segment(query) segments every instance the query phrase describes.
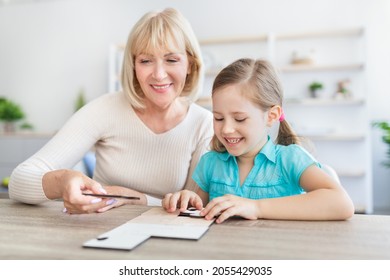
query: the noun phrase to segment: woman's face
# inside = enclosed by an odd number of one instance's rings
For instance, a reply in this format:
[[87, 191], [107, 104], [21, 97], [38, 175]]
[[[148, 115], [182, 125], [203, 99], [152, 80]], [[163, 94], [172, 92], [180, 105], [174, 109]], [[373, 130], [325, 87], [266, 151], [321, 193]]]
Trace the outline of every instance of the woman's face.
[[135, 56], [135, 67], [136, 77], [145, 96], [145, 103], [148, 109], [164, 110], [167, 109], [180, 94], [181, 94], [185, 84], [187, 75], [190, 71], [190, 67], [188, 58], [185, 52], [157, 51], [153, 53], [146, 53]]

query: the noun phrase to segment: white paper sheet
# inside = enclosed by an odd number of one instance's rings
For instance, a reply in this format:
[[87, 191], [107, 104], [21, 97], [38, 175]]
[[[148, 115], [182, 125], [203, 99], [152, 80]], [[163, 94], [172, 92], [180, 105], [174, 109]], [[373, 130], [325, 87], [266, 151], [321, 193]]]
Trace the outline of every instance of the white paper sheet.
[[172, 213], [168, 213], [160, 207], [156, 208], [153, 208], [135, 218], [120, 226], [100, 235], [96, 238], [89, 240], [82, 245], [85, 247], [131, 250], [143, 242], [151, 237], [157, 237], [172, 238], [197, 240], [202, 237], [214, 221], [214, 220], [209, 221], [202, 218], [185, 217], [179, 216], [179, 212]]

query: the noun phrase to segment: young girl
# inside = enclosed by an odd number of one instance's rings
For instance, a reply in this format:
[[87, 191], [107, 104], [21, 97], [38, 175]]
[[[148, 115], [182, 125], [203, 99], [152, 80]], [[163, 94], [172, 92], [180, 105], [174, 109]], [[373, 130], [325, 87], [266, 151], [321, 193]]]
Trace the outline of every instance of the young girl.
[[[269, 62], [262, 60], [240, 59], [223, 69], [215, 79], [212, 90], [212, 97], [214, 121], [214, 136], [212, 140], [212, 150], [202, 157], [194, 173], [193, 178], [200, 188], [197, 193], [185, 190], [165, 195], [162, 205], [169, 213], [179, 208], [182, 212], [192, 205], [200, 210], [206, 205], [200, 214], [208, 220], [218, 216], [215, 222], [220, 223], [232, 216], [240, 216], [247, 219], [325, 220], [340, 220], [347, 219], [353, 215], [354, 211], [353, 203], [340, 184], [322, 170], [320, 164], [303, 148], [298, 145], [299, 140], [286, 120], [282, 109], [283, 94], [281, 84], [275, 70]], [[276, 122], [280, 123], [276, 144], [270, 139], [269, 130]]]

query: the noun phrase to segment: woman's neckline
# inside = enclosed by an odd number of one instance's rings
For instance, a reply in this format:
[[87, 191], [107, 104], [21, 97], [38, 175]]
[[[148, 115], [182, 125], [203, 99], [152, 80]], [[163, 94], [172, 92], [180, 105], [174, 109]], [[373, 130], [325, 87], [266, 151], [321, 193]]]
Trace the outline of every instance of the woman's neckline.
[[182, 103], [180, 108], [181, 112], [177, 114], [177, 116], [171, 115], [169, 120], [166, 120], [167, 123], [162, 123], [163, 119], [159, 116], [157, 114], [153, 116], [147, 113], [144, 114], [140, 111], [132, 107], [131, 108], [134, 113], [139, 121], [146, 128], [154, 135], [162, 135], [174, 130], [182, 124], [186, 120], [190, 110], [192, 106], [189, 104]]

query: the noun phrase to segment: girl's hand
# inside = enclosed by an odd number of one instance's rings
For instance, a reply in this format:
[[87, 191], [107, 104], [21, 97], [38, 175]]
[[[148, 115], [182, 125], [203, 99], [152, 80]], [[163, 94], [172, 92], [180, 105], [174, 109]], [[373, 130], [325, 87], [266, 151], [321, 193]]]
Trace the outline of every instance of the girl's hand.
[[228, 194], [221, 197], [216, 198], [209, 202], [200, 214], [204, 216], [208, 220], [210, 220], [217, 216], [216, 223], [221, 223], [230, 217], [235, 216], [240, 216], [244, 218], [254, 220], [259, 218], [258, 212], [259, 210], [257, 206], [256, 200], [249, 199], [240, 197], [233, 195]]
[[199, 210], [201, 210], [203, 206], [203, 204], [202, 200], [199, 195], [192, 191], [186, 190], [182, 190], [182, 191], [171, 193], [166, 194], [162, 202], [162, 207], [168, 212], [175, 212], [178, 207], [182, 213], [184, 211], [190, 206], [192, 206]]

